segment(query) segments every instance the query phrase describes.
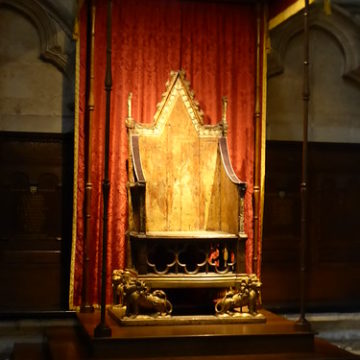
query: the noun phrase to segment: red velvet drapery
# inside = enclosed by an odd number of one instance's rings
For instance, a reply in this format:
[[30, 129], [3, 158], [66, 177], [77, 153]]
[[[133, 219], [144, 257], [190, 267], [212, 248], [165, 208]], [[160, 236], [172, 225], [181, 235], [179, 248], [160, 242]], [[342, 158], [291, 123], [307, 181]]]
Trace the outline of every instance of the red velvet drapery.
[[[126, 215], [127, 209], [125, 164], [127, 157], [127, 143], [125, 123], [127, 94], [131, 91], [133, 95], [133, 117], [139, 122], [151, 122], [171, 70], [184, 69], [202, 109], [207, 123], [217, 123], [221, 117], [221, 96], [226, 95], [229, 100], [228, 112], [230, 153], [235, 170], [241, 179], [249, 183], [246, 198], [246, 231], [249, 236], [246, 252], [247, 271], [252, 271], [252, 206], [254, 155], [254, 113], [256, 58], [256, 10], [254, 5], [237, 3], [169, 0], [147, 0], [127, 1], [113, 0], [112, 24], [112, 64], [113, 86], [111, 103], [110, 182], [108, 253], [108, 275], [113, 269], [124, 267]], [[101, 185], [103, 170], [105, 99], [104, 85], [106, 50], [106, 1], [98, 1], [96, 9], [95, 42], [95, 106], [92, 133], [92, 178], [93, 188], [91, 208], [93, 242], [90, 246], [90, 277], [92, 281], [90, 292], [90, 303], [98, 303], [100, 298], [100, 257], [102, 206]], [[73, 259], [73, 305], [80, 305], [81, 299], [83, 249], [84, 151], [85, 75], [86, 55], [86, 15], [84, 10], [80, 23], [80, 87], [79, 110], [79, 158], [77, 192], [77, 227], [75, 253]], [[110, 300], [110, 274], [108, 280], [108, 303]]]

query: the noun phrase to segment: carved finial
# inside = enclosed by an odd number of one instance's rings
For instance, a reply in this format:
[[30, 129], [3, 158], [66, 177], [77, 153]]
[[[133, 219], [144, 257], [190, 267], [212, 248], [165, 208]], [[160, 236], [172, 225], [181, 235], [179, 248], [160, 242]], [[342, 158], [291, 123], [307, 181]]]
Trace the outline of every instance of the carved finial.
[[132, 93], [130, 92], [128, 96], [127, 104], [128, 108], [128, 115], [126, 121], [126, 127], [129, 129], [133, 128], [132, 108]]
[[222, 126], [223, 136], [225, 136], [227, 135], [227, 131], [228, 127], [226, 115], [227, 113], [227, 105], [228, 101], [226, 96], [223, 96], [222, 99], [222, 117], [221, 122]]
[[132, 93], [130, 92], [128, 96], [128, 103], [127, 101], [128, 107], [128, 118], [131, 118], [132, 104]]

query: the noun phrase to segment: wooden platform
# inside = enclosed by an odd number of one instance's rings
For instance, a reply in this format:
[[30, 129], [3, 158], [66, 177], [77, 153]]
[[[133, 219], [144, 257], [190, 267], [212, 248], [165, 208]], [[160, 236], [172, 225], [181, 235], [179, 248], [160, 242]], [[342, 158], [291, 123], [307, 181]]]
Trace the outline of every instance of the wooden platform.
[[112, 336], [108, 338], [94, 338], [94, 329], [99, 321], [99, 314], [77, 314], [83, 332], [84, 338], [91, 350], [91, 356], [98, 358], [115, 358], [119, 357], [133, 359], [138, 358], [161, 358], [168, 359], [176, 357], [210, 357], [234, 356], [248, 354], [312, 353], [314, 349], [314, 333], [294, 331], [294, 323], [264, 310], [263, 312], [267, 319], [267, 323], [259, 324], [226, 324], [192, 325], [152, 326], [121, 327], [111, 318], [107, 316], [107, 324], [112, 328]]
[[[12, 354], [1, 354], [0, 358], [10, 358], [14, 360], [43, 360], [47, 359], [56, 360], [90, 360], [111, 359], [132, 360], [136, 359], [157, 360], [317, 360], [332, 360], [359, 359], [359, 357], [343, 350], [323, 340], [313, 337], [313, 343], [310, 347], [307, 336], [301, 340], [304, 334], [294, 334], [292, 327], [293, 323], [271, 314], [264, 312], [268, 318], [268, 324], [260, 327], [268, 329], [256, 335], [255, 330], [259, 325], [228, 329], [221, 327], [217, 327], [218, 334], [214, 334], [214, 327], [200, 333], [188, 328], [179, 329], [174, 327], [159, 339], [153, 326], [152, 334], [148, 329], [139, 327], [136, 335], [126, 332], [113, 323], [109, 322], [115, 335], [108, 339], [94, 339], [92, 333], [99, 320], [99, 314], [78, 314], [78, 320], [69, 322], [47, 320], [38, 327], [32, 329], [37, 335], [42, 334], [40, 343], [32, 343], [16, 341]], [[147, 339], [152, 345], [142, 349], [141, 339]], [[16, 333], [25, 331], [20, 324], [16, 324]], [[12, 334], [11, 329], [4, 327], [3, 334]], [[280, 349], [270, 344], [273, 339], [277, 339], [274, 345], [278, 346], [283, 341]], [[173, 348], [174, 354], [169, 354], [170, 344]], [[303, 342], [309, 346], [303, 348], [299, 345]], [[261, 338], [269, 351], [263, 348]], [[204, 340], [208, 335], [209, 339], [206, 345]], [[127, 335], [121, 339], [116, 337]], [[119, 346], [122, 342], [128, 344]], [[170, 343], [165, 342], [170, 339]]]

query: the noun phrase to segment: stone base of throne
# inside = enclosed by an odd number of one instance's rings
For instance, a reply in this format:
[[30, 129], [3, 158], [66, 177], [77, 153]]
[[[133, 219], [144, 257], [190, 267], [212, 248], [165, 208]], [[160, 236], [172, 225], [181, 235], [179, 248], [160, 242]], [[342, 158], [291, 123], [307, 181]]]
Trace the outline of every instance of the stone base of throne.
[[122, 326], [138, 326], [183, 325], [201, 325], [224, 324], [237, 324], [260, 323], [266, 322], [265, 314], [259, 313], [252, 315], [246, 312], [242, 313], [238, 312], [232, 315], [191, 315], [173, 316], [169, 315], [156, 317], [147, 315], [140, 315], [136, 317], [130, 317], [124, 316], [125, 310], [120, 306], [114, 306], [108, 309], [109, 316]]
[[[204, 273], [196, 274], [176, 274], [159, 277], [159, 274], [151, 274], [140, 276], [133, 268], [123, 270], [113, 270], [112, 283], [114, 299], [114, 304], [109, 310], [109, 314], [118, 324], [129, 326], [137, 325], [141, 326], [150, 325], [179, 325], [257, 323], [265, 322], [267, 318], [257, 310], [261, 285], [255, 274], [226, 274], [227, 280], [223, 279], [225, 275]], [[224, 294], [212, 300], [212, 311], [204, 315], [196, 312], [196, 306], [192, 308], [196, 313], [179, 314], [174, 303], [175, 298], [169, 297], [163, 288], [178, 290], [186, 290], [191, 291], [190, 303], [194, 304], [196, 288], [207, 291], [216, 288]]]

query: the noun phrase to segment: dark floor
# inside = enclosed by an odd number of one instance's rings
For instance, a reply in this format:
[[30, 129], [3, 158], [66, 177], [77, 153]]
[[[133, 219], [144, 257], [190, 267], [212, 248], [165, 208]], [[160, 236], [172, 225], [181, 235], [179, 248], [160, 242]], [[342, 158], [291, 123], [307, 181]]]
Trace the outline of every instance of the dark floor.
[[[77, 330], [79, 324], [75, 316], [67, 319], [16, 319], [0, 321], [0, 360], [10, 359], [15, 360], [19, 359], [32, 360], [53, 359], [85, 359], [89, 358], [83, 343], [79, 338]], [[324, 314], [308, 314], [307, 319], [311, 322], [313, 329], [319, 334], [316, 343], [317, 355], [308, 353], [286, 354], [264, 354], [257, 356], [252, 354], [236, 356], [208, 356], [205, 358], [214, 360], [227, 359], [289, 359], [343, 359], [350, 358], [345, 353], [337, 352], [336, 348], [330, 347], [322, 339], [326, 340], [347, 351], [360, 355], [360, 313], [328, 313]], [[290, 319], [297, 319], [297, 315], [284, 315]], [[177, 360], [181, 360], [185, 357], [171, 357]], [[190, 357], [200, 360], [202, 356]]]
[[[324, 339], [340, 348], [360, 356], [360, 312], [354, 313], [311, 313], [306, 316], [312, 325], [313, 330], [317, 332], [319, 338]], [[296, 320], [299, 315], [284, 315], [291, 320]]]

